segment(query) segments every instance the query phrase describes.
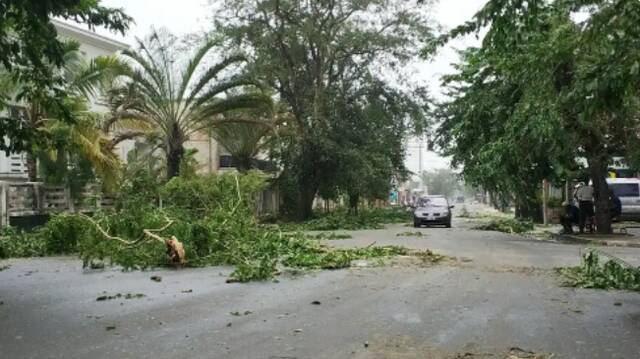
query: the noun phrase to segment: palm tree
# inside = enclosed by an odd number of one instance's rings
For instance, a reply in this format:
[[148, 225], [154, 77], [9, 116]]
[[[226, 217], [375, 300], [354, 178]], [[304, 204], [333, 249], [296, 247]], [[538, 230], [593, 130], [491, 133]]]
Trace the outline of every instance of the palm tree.
[[[231, 56], [211, 65], [207, 64], [210, 53], [216, 44], [213, 40], [206, 40], [185, 63], [177, 58], [176, 53], [181, 52], [174, 37], [168, 34], [154, 31], [145, 42], [138, 41], [138, 50], [122, 52], [130, 68], [122, 72], [121, 84], [112, 91], [116, 98], [111, 101], [117, 109], [115, 118], [128, 118], [146, 122], [152, 125], [163, 139], [163, 149], [165, 153], [167, 177], [171, 178], [178, 175], [181, 162], [185, 154], [184, 144], [193, 134], [236, 120], [225, 118], [221, 115], [229, 111], [246, 108], [270, 107], [270, 97], [255, 91], [258, 85], [251, 77], [244, 73], [233, 72], [246, 60], [242, 55]], [[246, 92], [246, 88], [255, 90]], [[254, 122], [240, 119], [243, 122]]]
[[[63, 96], [65, 108], [56, 107], [56, 101], [52, 101], [52, 94], [47, 90], [26, 82], [12, 81], [7, 92], [15, 94], [13, 101], [24, 104], [22, 114], [24, 125], [32, 130], [36, 135], [41, 137], [38, 145], [33, 144], [27, 152], [26, 164], [29, 181], [38, 181], [37, 158], [44, 156], [57, 156], [56, 150], [47, 141], [51, 134], [64, 126], [69, 135], [69, 147], [82, 152], [81, 155], [92, 163], [97, 172], [110, 181], [114, 179], [119, 168], [119, 163], [109, 146], [111, 142], [102, 134], [98, 125], [97, 115], [89, 110], [87, 104], [90, 98], [95, 98], [101, 85], [107, 82], [109, 77], [114, 74], [119, 63], [115, 57], [99, 57], [89, 62], [85, 61], [84, 56], [79, 50], [79, 42], [69, 41], [64, 44], [63, 66], [53, 71], [61, 87], [61, 92], [53, 95]], [[6, 85], [7, 81], [1, 81]], [[7, 78], [5, 73], [2, 77]]]
[[246, 110], [234, 111], [224, 116], [232, 122], [224, 123], [218, 126], [212, 131], [212, 135], [221, 146], [232, 156], [236, 169], [240, 172], [246, 172], [254, 167], [256, 157], [270, 144], [270, 140], [280, 132], [285, 131], [286, 127], [283, 129], [281, 125], [285, 122], [289, 114], [284, 106], [276, 104], [273, 111], [267, 112], [256, 110]]

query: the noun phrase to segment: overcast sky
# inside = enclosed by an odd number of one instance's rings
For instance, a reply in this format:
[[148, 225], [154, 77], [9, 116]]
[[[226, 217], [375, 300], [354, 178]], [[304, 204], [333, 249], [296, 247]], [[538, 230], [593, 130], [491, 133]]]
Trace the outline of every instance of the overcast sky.
[[[131, 29], [126, 38], [119, 39], [131, 44], [134, 37], [144, 37], [152, 26], [159, 27], [165, 27], [175, 34], [180, 35], [208, 29], [210, 25], [207, 19], [210, 13], [207, 7], [208, 0], [102, 0], [103, 5], [122, 8], [135, 19], [136, 23]], [[451, 71], [450, 63], [456, 62], [457, 58], [454, 48], [463, 48], [470, 45], [474, 45], [478, 42], [473, 36], [453, 43], [442, 50], [432, 61], [426, 62], [419, 68], [420, 78], [429, 83], [432, 94], [438, 99], [440, 93], [439, 84], [439, 77]], [[486, 0], [441, 0], [433, 9], [434, 18], [445, 28], [452, 28], [471, 18], [473, 14], [479, 10]], [[449, 166], [448, 161], [434, 153], [423, 150], [423, 169], [445, 168]], [[408, 144], [407, 166], [412, 172], [417, 172], [419, 168], [419, 141], [411, 140]]]

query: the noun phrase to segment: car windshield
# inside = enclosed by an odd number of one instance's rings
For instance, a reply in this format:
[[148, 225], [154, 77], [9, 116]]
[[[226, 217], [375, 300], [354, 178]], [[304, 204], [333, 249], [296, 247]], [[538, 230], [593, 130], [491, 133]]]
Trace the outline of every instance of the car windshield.
[[419, 207], [445, 207], [447, 206], [447, 202], [445, 198], [441, 198], [435, 197], [437, 198], [420, 198], [420, 199], [418, 203]]

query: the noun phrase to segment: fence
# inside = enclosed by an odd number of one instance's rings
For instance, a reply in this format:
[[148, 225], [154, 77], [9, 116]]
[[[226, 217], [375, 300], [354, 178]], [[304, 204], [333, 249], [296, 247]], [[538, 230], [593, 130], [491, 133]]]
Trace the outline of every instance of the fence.
[[113, 198], [103, 195], [97, 185], [88, 185], [76, 196], [72, 196], [70, 189], [63, 186], [52, 186], [37, 182], [14, 182], [0, 181], [0, 227], [7, 227], [11, 222], [11, 218], [35, 216], [43, 216], [63, 212], [92, 212], [102, 208], [110, 208], [113, 204]]
[[[0, 181], [0, 227], [4, 228], [12, 223], [11, 219], [30, 217], [46, 216], [57, 213], [66, 212], [87, 213], [94, 212], [99, 209], [108, 209], [113, 207], [114, 200], [111, 196], [104, 195], [98, 186], [94, 184], [88, 185], [76, 196], [71, 196], [71, 191], [63, 186], [53, 186], [38, 182], [16, 182]], [[261, 216], [278, 214], [280, 202], [280, 194], [277, 188], [268, 188], [258, 196], [256, 206], [256, 214]]]

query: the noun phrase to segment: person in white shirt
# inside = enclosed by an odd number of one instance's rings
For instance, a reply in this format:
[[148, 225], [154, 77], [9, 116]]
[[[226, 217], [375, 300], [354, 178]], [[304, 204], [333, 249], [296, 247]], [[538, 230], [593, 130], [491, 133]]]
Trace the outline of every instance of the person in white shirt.
[[[593, 223], [594, 210], [593, 199], [594, 190], [592, 186], [581, 183], [575, 187], [574, 197], [578, 203], [578, 206], [580, 211], [579, 224], [579, 228], [580, 234], [584, 234], [584, 230], [587, 220], [589, 220], [591, 224]], [[591, 230], [593, 233], [593, 225], [591, 226]]]

